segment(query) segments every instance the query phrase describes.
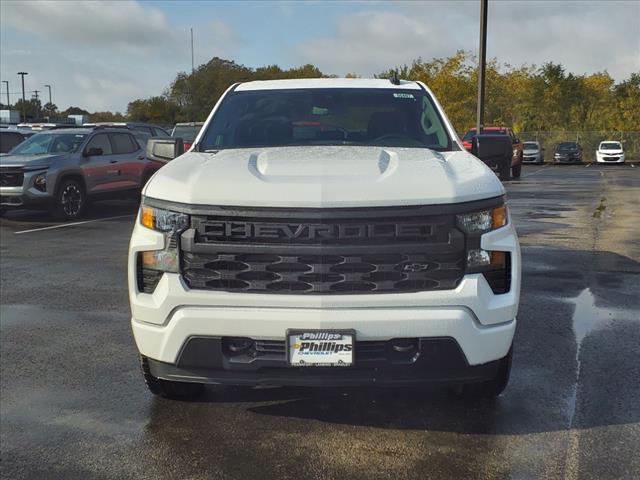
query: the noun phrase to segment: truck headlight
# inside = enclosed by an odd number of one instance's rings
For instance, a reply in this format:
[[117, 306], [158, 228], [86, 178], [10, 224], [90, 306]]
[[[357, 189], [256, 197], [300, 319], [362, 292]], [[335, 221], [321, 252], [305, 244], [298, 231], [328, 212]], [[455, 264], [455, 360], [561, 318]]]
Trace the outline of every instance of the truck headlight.
[[501, 205], [501, 206], [491, 209], [457, 215], [457, 222], [459, 227], [467, 234], [481, 234], [504, 226], [507, 222], [507, 209], [506, 205]]
[[163, 272], [180, 273], [180, 255], [179, 242], [180, 234], [189, 227], [190, 219], [188, 215], [158, 208], [142, 205], [140, 215], [140, 222], [144, 227], [164, 233], [164, 248], [159, 250], [142, 251], [138, 253], [137, 265], [138, 275], [138, 287], [141, 292], [152, 294]]
[[164, 232], [181, 232], [187, 229], [189, 225], [189, 216], [185, 214], [143, 205], [141, 209], [140, 221], [142, 225], [153, 230]]
[[490, 251], [480, 248], [480, 239], [483, 234], [502, 227], [508, 223], [508, 211], [505, 204], [491, 209], [457, 215], [457, 224], [467, 235], [467, 251], [465, 273], [482, 273], [495, 294], [506, 293], [510, 288], [510, 253], [502, 251]]

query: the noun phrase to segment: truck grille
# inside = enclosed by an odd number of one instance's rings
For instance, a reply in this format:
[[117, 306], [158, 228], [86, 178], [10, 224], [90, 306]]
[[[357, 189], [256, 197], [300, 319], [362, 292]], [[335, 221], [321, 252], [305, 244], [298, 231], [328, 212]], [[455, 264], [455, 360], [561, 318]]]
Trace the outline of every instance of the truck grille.
[[183, 267], [184, 277], [190, 288], [271, 293], [344, 293], [399, 292], [455, 288], [464, 272], [464, 259], [458, 254], [435, 256], [423, 253], [344, 255], [289, 255], [285, 253], [246, 254], [223, 253], [211, 255], [195, 254], [186, 251], [183, 256]]
[[24, 175], [21, 169], [12, 168], [8, 168], [0, 168], [0, 187], [18, 187], [23, 185]]
[[395, 293], [453, 289], [461, 282], [465, 267], [465, 236], [455, 225], [456, 214], [424, 214], [424, 207], [394, 207], [388, 208], [314, 210], [285, 211], [276, 209], [228, 210], [229, 214], [191, 215], [191, 227], [181, 237], [181, 271], [188, 288], [234, 292], [286, 294], [352, 294]]

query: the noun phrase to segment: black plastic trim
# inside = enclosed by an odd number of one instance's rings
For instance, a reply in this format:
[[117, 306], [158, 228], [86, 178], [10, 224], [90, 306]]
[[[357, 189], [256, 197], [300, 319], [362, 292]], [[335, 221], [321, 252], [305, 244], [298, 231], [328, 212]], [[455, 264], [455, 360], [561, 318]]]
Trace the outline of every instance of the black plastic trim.
[[359, 207], [334, 208], [253, 207], [233, 206], [217, 206], [198, 204], [188, 204], [149, 197], [142, 197], [144, 205], [192, 215], [226, 216], [234, 217], [285, 218], [294, 219], [299, 218], [319, 220], [330, 218], [336, 220], [356, 217], [360, 219], [387, 217], [392, 213], [397, 216], [445, 215], [470, 212], [495, 207], [505, 203], [505, 195], [465, 202], [442, 204]]
[[419, 338], [420, 351], [412, 362], [398, 363], [378, 358], [372, 361], [356, 361], [352, 367], [300, 367], [287, 365], [285, 354], [255, 359], [251, 362], [235, 361], [224, 353], [222, 347], [223, 337], [190, 337], [183, 346], [176, 365], [148, 359], [150, 370], [155, 377], [167, 380], [201, 383], [255, 386], [259, 385], [280, 386], [404, 386], [430, 384], [478, 382], [495, 378], [501, 359], [476, 366], [469, 365], [465, 356], [456, 340], [450, 337], [429, 337]]

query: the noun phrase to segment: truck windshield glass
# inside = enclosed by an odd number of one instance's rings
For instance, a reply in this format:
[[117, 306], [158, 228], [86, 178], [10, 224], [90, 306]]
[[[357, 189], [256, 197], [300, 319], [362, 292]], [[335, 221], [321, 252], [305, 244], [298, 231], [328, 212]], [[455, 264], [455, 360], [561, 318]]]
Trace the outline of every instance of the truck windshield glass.
[[34, 135], [16, 147], [11, 153], [14, 155], [33, 155], [63, 153], [73, 153], [77, 151], [84, 141], [86, 134], [55, 134], [43, 133]]
[[452, 143], [442, 120], [428, 94], [422, 90], [378, 89], [291, 89], [285, 90], [235, 92], [226, 97], [215, 114], [199, 146], [200, 151], [235, 148], [324, 145], [348, 145], [428, 148], [441, 151], [451, 150]]

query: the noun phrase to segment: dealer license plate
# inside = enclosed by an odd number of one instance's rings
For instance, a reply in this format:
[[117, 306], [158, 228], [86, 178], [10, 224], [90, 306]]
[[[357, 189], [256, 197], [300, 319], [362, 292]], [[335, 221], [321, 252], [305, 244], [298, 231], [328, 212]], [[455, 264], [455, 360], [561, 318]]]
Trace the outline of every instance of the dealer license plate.
[[289, 364], [293, 366], [349, 366], [353, 364], [354, 343], [355, 335], [354, 330], [300, 331], [288, 330], [287, 335], [287, 352]]

